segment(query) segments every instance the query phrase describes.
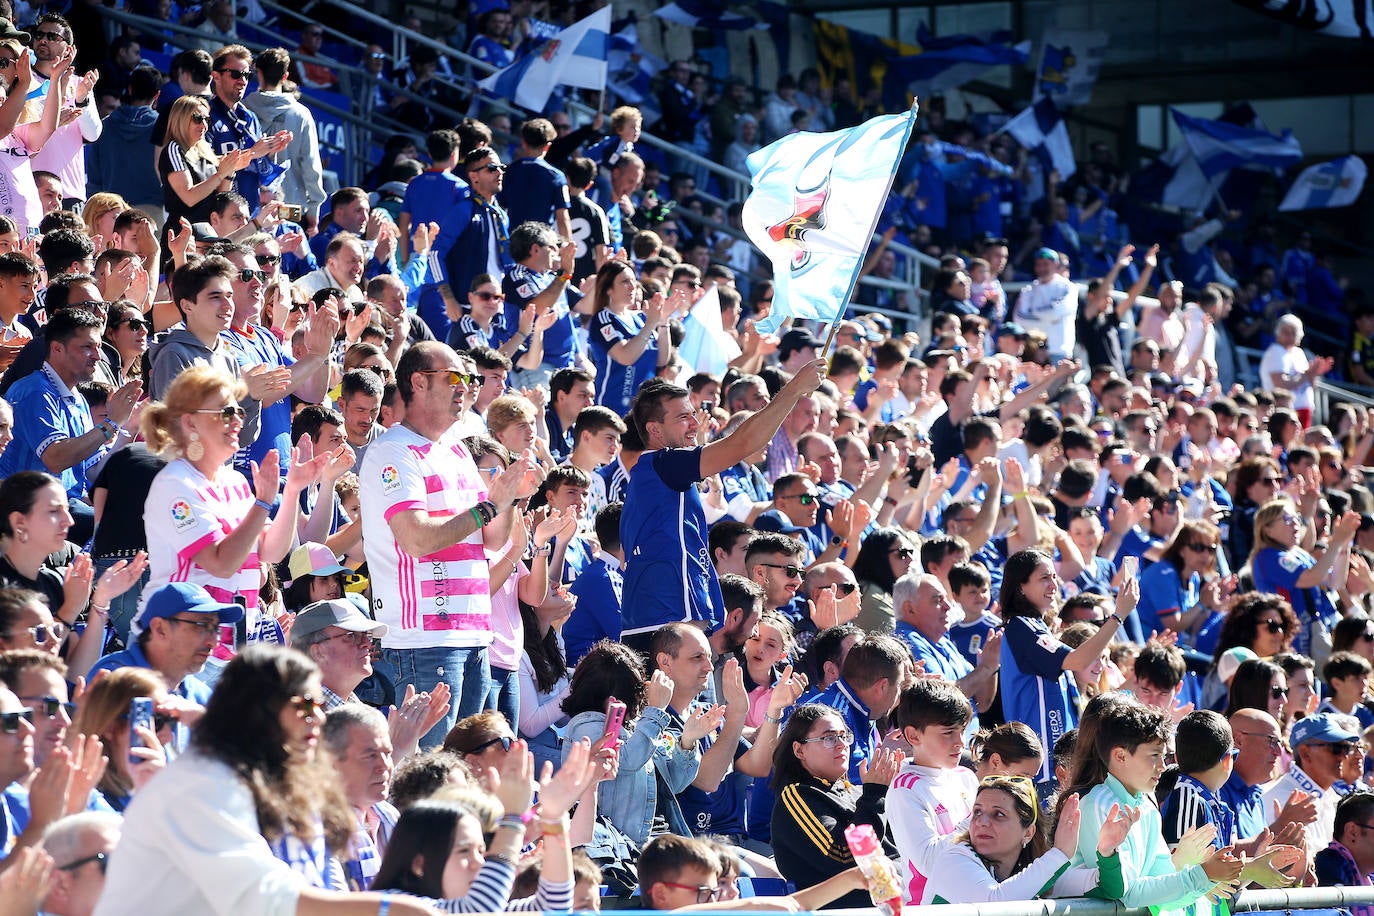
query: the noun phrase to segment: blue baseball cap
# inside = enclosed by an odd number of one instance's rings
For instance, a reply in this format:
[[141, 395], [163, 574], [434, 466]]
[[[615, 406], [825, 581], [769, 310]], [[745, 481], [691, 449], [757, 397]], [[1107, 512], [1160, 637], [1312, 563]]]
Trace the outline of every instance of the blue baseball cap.
[[244, 616], [244, 609], [236, 604], [217, 601], [200, 585], [188, 582], [172, 582], [151, 593], [142, 612], [137, 619], [137, 631], [142, 632], [153, 619], [169, 618], [182, 613], [205, 614], [216, 614], [220, 624], [239, 622]]
[[1290, 744], [1294, 748], [1306, 743], [1313, 742], [1337, 743], [1344, 742], [1358, 742], [1361, 736], [1357, 730], [1351, 731], [1343, 720], [1354, 718], [1328, 713], [1324, 713], [1306, 717], [1293, 723], [1290, 733]]
[[1048, 259], [1058, 261], [1059, 259], [1059, 253], [1053, 249], [1047, 247], [1043, 247], [1038, 249], [1035, 255], [1035, 259]]

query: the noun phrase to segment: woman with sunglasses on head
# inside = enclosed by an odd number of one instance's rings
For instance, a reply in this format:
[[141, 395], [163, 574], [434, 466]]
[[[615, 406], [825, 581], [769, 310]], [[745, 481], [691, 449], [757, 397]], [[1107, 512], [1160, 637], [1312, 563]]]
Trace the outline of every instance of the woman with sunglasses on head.
[[217, 601], [242, 603], [246, 611], [247, 641], [283, 641], [279, 624], [258, 609], [262, 577], [261, 562], [277, 563], [285, 558], [294, 541], [302, 489], [319, 479], [331, 455], [292, 454], [284, 485], [280, 485], [280, 464], [275, 448], [265, 456], [261, 466], [254, 462], [252, 486], [227, 464], [238, 449], [244, 414], [237, 401], [246, 393], [243, 383], [216, 368], [198, 365], [185, 368], [169, 386], [161, 403], [155, 402], [144, 411], [142, 429], [150, 449], [172, 459], [154, 480], [145, 502], [144, 517], [150, 551], [148, 595], [174, 579], [201, 584]]
[[1330, 630], [1341, 617], [1327, 590], [1328, 583], [1346, 584], [1349, 566], [1349, 550], [1360, 525], [1360, 515], [1347, 511], [1333, 525], [1330, 537], [1324, 548], [1314, 544], [1315, 534], [1313, 526], [1305, 521], [1296, 505], [1285, 496], [1268, 501], [1257, 511], [1254, 521], [1254, 542], [1249, 559], [1254, 591], [1281, 594], [1288, 598], [1300, 625], [1293, 642], [1294, 650], [1322, 662], [1328, 653], [1331, 641]]
[[317, 750], [323, 721], [322, 688], [318, 667], [301, 653], [273, 646], [247, 646], [228, 664], [193, 734], [191, 748], [140, 791], [127, 810], [121, 842], [109, 860], [105, 890], [96, 912], [103, 914], [137, 912], [143, 915], [246, 912], [333, 916], [376, 916], [379, 911], [416, 916], [433, 911], [412, 901], [376, 894], [346, 894], [323, 886], [342, 886], [342, 870], [328, 863], [345, 850], [356, 822], [334, 774]]
[[206, 138], [210, 122], [210, 104], [201, 96], [187, 95], [175, 100], [170, 108], [167, 125], [167, 142], [158, 158], [158, 172], [164, 191], [163, 203], [167, 213], [166, 225], [175, 228], [184, 217], [189, 223], [208, 222], [211, 210], [208, 199], [216, 193], [234, 190], [234, 174], [253, 159], [251, 152], [244, 150], [233, 150], [221, 157], [216, 155]]
[[911, 569], [916, 551], [907, 534], [899, 526], [878, 527], [863, 538], [853, 568], [853, 573], [861, 589], [861, 610], [854, 623], [868, 631], [890, 632], [895, 628], [896, 614], [892, 598], [892, 590], [896, 581]]
[[[888, 789], [898, 771], [902, 756], [897, 750], [879, 750], [872, 761], [861, 766], [862, 786], [853, 786], [847, 779], [850, 751], [854, 738], [838, 712], [826, 706], [807, 704], [795, 707], [780, 735], [774, 757], [774, 773], [771, 785], [778, 797], [771, 818], [771, 840], [776, 864], [781, 875], [799, 888], [811, 887], [846, 870], [852, 861], [844, 835], [846, 827], [869, 824], [880, 838], [886, 834], [885, 802]], [[872, 905], [867, 892], [859, 891], [848, 894], [832, 905], [845, 908]], [[883, 852], [890, 858], [896, 857], [896, 848], [884, 839]]]
[[1096, 867], [1070, 866], [1077, 849], [1081, 819], [1077, 794], [1064, 799], [1051, 845], [1033, 783], [1026, 777], [993, 776], [982, 779], [966, 828], [936, 856], [920, 904], [979, 903], [1028, 900], [1049, 896], [1089, 896], [1116, 901], [1126, 892], [1118, 849], [1139, 817], [1138, 810], [1113, 805], [1098, 837]]

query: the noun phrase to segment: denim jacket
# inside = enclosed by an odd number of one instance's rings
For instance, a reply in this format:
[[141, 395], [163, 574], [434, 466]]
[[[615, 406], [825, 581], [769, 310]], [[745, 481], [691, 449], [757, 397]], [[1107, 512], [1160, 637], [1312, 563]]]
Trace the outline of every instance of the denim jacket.
[[[669, 716], [664, 710], [650, 706], [643, 710], [633, 728], [622, 726], [619, 770], [616, 779], [601, 784], [598, 790], [599, 810], [630, 838], [641, 845], [647, 841], [657, 805], [657, 785], [655, 768], [674, 796], [664, 805], [670, 831], [681, 836], [690, 836], [691, 832], [676, 801], [676, 793], [683, 791], [695, 778], [700, 762], [699, 751], [684, 751], [676, 734], [668, 730]], [[568, 725], [563, 747], [565, 758], [573, 742], [585, 737], [595, 741], [604, 733], [605, 719], [604, 713], [588, 711], [574, 716]]]

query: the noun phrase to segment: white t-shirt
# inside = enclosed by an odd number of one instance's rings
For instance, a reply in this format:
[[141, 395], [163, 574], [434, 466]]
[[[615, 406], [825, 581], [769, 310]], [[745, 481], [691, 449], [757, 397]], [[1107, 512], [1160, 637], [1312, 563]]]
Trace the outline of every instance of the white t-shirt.
[[171, 582], [191, 582], [201, 585], [214, 599], [228, 603], [240, 596], [249, 610], [257, 607], [262, 580], [257, 545], [249, 552], [239, 570], [228, 579], [214, 575], [193, 562], [194, 556], [206, 547], [223, 541], [239, 526], [252, 508], [256, 497], [250, 484], [243, 475], [227, 467], [220, 467], [212, 481], [182, 457], [172, 461], [156, 475], [145, 501], [144, 520], [147, 535], [150, 581], [142, 593], [143, 603], [157, 589]]
[[[1273, 373], [1279, 373], [1287, 375], [1304, 373], [1310, 368], [1306, 352], [1300, 347], [1285, 348], [1276, 341], [1266, 349], [1262, 357], [1259, 369], [1260, 382], [1263, 390], [1272, 392], [1275, 387], [1272, 377]], [[1293, 390], [1294, 407], [1311, 409], [1314, 405], [1312, 385], [1305, 381]]]
[[960, 766], [944, 769], [921, 766], [909, 760], [903, 763], [886, 796], [888, 819], [904, 870], [902, 879], [904, 902], [920, 904], [934, 864], [949, 838], [966, 825], [978, 787], [977, 777], [969, 770]]
[[42, 218], [41, 203], [33, 174], [30, 150], [24, 138], [27, 130], [22, 125], [13, 133], [0, 139], [0, 214], [15, 220], [21, 238], [26, 235], [30, 227], [37, 228]]
[[487, 496], [485, 482], [453, 427], [436, 443], [399, 424], [385, 432], [369, 446], [360, 470], [363, 537], [372, 588], [375, 617], [390, 628], [382, 643], [386, 648], [407, 649], [438, 647], [465, 648], [489, 646], [492, 640], [488, 566], [480, 529], [461, 542], [426, 556], [414, 557], [400, 548], [388, 522], [398, 511], [425, 510], [433, 520], [442, 520], [468, 511]]
[[1075, 320], [1078, 309], [1077, 286], [1063, 277], [1056, 275], [1046, 282], [1036, 281], [1022, 290], [1015, 307], [1015, 320], [1027, 329], [1038, 329], [1047, 335], [1047, 350], [1051, 355], [1067, 357], [1072, 356], [1076, 343]]

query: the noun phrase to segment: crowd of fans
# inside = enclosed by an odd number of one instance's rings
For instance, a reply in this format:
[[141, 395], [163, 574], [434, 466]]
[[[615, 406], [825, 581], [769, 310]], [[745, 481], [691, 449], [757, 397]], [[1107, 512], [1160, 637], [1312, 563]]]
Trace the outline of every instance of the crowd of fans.
[[[576, 129], [562, 109], [502, 129], [473, 117], [390, 151], [374, 185], [325, 192], [316, 127], [291, 85], [330, 85], [328, 69], [233, 43], [234, 8], [205, 4], [208, 47], [177, 55], [171, 94], [121, 35], [101, 72], [75, 73], [74, 22], [52, 13], [0, 21], [0, 366], [0, 914], [401, 913], [598, 910], [603, 894], [653, 909], [814, 909], [889, 900], [928, 905], [1090, 895], [1138, 906], [1181, 907], [1255, 886], [1371, 884], [1374, 750], [1374, 497], [1364, 477], [1374, 434], [1367, 410], [1344, 403], [1315, 416], [1314, 383], [1337, 366], [1302, 349], [1301, 307], [1343, 321], [1317, 294], [1322, 270], [1302, 238], [1262, 288], [1236, 282], [1211, 223], [1139, 255], [1124, 236], [1091, 229], [1105, 248], [1080, 245], [1118, 188], [1104, 161], [1070, 189], [1044, 174], [1042, 219], [1010, 244], [981, 190], [967, 226], [954, 219], [957, 176], [1015, 195], [1036, 170], [1001, 139], [987, 153], [932, 111], [866, 269], [890, 278], [898, 235], [942, 256], [924, 340], [900, 296], [853, 302], [829, 348], [824, 328], [756, 329], [775, 304], [748, 245], [711, 227], [739, 224], [635, 150], [645, 117], [627, 105]], [[664, 76], [660, 133], [728, 160], [793, 129], [844, 127], [866, 112], [804, 73], [756, 109], [737, 80], [716, 99], [686, 62]], [[471, 51], [498, 64], [544, 25], [518, 4], [484, 14]], [[695, 365], [678, 347], [705, 296], [738, 356]], [[1374, 359], [1374, 312], [1354, 311], [1353, 379]], [[1236, 344], [1266, 344], [1255, 391], [1237, 386]], [[951, 193], [947, 220], [917, 202], [939, 183]], [[300, 53], [316, 55], [322, 33], [306, 27]], [[1008, 294], [1018, 262], [1032, 280]]]

